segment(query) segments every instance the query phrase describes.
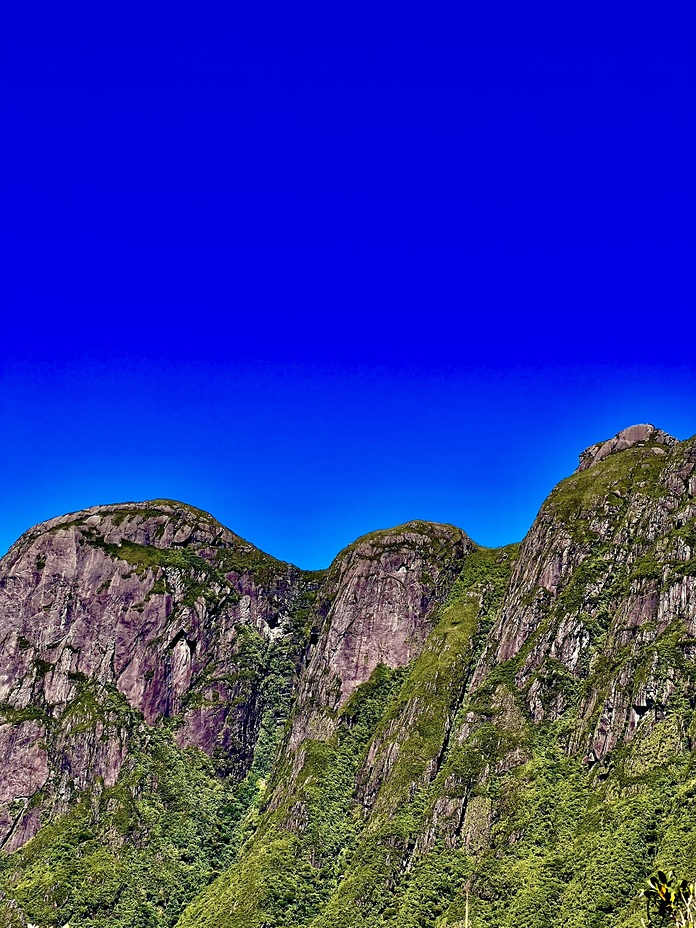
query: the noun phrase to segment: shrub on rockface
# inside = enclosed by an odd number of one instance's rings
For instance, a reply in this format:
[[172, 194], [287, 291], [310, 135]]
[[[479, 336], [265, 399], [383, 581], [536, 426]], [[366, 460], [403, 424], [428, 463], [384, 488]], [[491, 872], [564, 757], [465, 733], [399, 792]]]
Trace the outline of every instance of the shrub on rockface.
[[658, 871], [648, 881], [648, 886], [641, 894], [647, 905], [647, 919], [646, 928], [657, 928], [664, 925], [673, 925], [677, 928], [696, 928], [696, 889], [695, 884], [684, 879], [679, 880], [672, 871]]

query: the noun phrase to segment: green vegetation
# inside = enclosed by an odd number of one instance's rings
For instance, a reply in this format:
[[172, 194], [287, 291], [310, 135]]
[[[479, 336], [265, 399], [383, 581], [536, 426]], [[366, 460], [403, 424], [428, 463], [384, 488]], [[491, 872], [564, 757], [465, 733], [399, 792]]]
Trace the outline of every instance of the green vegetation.
[[663, 447], [652, 442], [647, 442], [611, 456], [583, 471], [578, 471], [567, 478], [553, 490], [545, 504], [557, 519], [569, 529], [575, 541], [581, 543], [591, 542], [595, 534], [589, 527], [590, 520], [602, 515], [615, 519], [624, 515], [630, 499], [640, 494], [655, 501], [669, 492], [660, 480], [667, 461]]
[[[37, 721], [46, 726], [48, 746], [56, 752], [59, 738], [92, 736], [129, 742], [128, 758], [114, 786], [96, 782], [15, 855], [0, 861], [0, 927], [14, 928], [20, 911], [36, 925], [81, 928], [523, 928], [694, 928], [695, 886], [672, 873], [696, 873], [696, 672], [692, 598], [696, 536], [691, 497], [677, 510], [674, 470], [665, 449], [645, 443], [575, 474], [558, 486], [541, 512], [538, 548], [477, 549], [466, 557], [418, 657], [399, 670], [380, 664], [340, 710], [322, 715], [323, 730], [290, 749], [287, 739], [296, 675], [313, 632], [328, 612], [337, 566], [315, 603], [318, 574], [297, 587], [279, 637], [268, 639], [247, 623], [237, 625], [228, 663], [205, 666], [176, 717], [149, 728], [115, 691], [73, 674], [79, 694], [57, 720], [45, 709], [0, 710], [7, 722]], [[83, 538], [154, 582], [150, 596], [176, 589], [183, 605], [205, 598], [211, 618], [240, 577], [262, 584], [265, 594], [282, 602], [295, 571], [238, 539], [197, 552], [184, 545], [164, 549], [125, 542], [115, 546], [82, 524]], [[232, 709], [225, 735], [211, 757], [176, 745], [177, 728], [190, 710], [204, 710], [226, 700]], [[505, 626], [517, 631], [508, 660], [497, 663], [489, 635], [505, 603]], [[427, 523], [412, 523], [432, 556], [456, 564], [449, 547]], [[360, 538], [347, 553], [372, 540], [388, 546], [389, 531]], [[31, 672], [49, 679], [54, 665], [36, 658]], [[505, 598], [512, 575], [516, 595]]]
[[69, 922], [75, 928], [123, 928], [173, 925], [182, 907], [202, 888], [224, 860], [230, 835], [246, 804], [238, 791], [217, 779], [210, 760], [196, 749], [178, 750], [169, 732], [147, 728], [140, 738], [135, 735], [128, 761], [115, 787], [101, 789], [97, 786], [81, 796], [66, 815], [41, 829], [37, 837], [13, 856], [1, 859], [0, 884], [19, 904], [31, 922], [44, 926], [61, 926]]
[[[294, 794], [284, 797], [280, 806], [261, 813], [254, 807], [241, 829], [250, 836], [240, 853], [238, 864], [213, 884], [185, 913], [180, 925], [248, 926], [304, 924], [321, 910], [338, 880], [361, 823], [353, 797], [355, 778], [359, 762], [376, 724], [398, 685], [401, 674], [381, 665], [353, 696], [342, 714], [342, 724], [329, 742], [310, 741], [304, 744], [304, 759]], [[274, 779], [282, 785], [292, 774], [285, 765]]]
[[[95, 530], [83, 525], [82, 536], [89, 545], [103, 549], [110, 557], [122, 560], [132, 566], [139, 576], [145, 576], [149, 570], [156, 574], [149, 596], [171, 592], [166, 569], [174, 570], [184, 581], [186, 592], [184, 604], [192, 605], [199, 596], [209, 600], [215, 599], [215, 587], [224, 588], [226, 595], [238, 598], [230, 589], [229, 574], [247, 575], [262, 587], [273, 589], [279, 582], [279, 578], [289, 570], [296, 570], [268, 555], [236, 536], [231, 536], [225, 545], [215, 549], [211, 559], [201, 557], [192, 546], [159, 547], [153, 544], [145, 545], [124, 539], [116, 544], [107, 542]], [[323, 571], [306, 572], [308, 580], [318, 581]], [[114, 521], [123, 521], [130, 512], [116, 511]], [[138, 515], [147, 515], [147, 511], [135, 510]], [[153, 515], [162, 515], [157, 510], [153, 510]]]
[[[290, 757], [274, 776], [281, 799], [263, 811], [235, 866], [211, 886], [182, 916], [180, 927], [228, 928], [311, 925], [315, 928], [348, 928], [353, 925], [388, 924], [378, 919], [395, 909], [394, 887], [401, 877], [403, 857], [412, 852], [435, 794], [432, 779], [447, 741], [448, 721], [454, 714], [477, 650], [501, 600], [517, 546], [500, 551], [478, 550], [466, 559], [464, 569], [420, 656], [407, 671], [391, 671], [381, 665], [354, 694], [339, 716], [336, 732], [328, 741], [305, 741], [298, 762], [302, 765], [293, 781]], [[370, 770], [386, 768], [387, 776], [374, 796]], [[445, 863], [445, 872], [452, 876], [451, 863]], [[291, 790], [281, 788], [290, 781], [295, 783]]]
[[[77, 519], [81, 541], [126, 564], [129, 571], [155, 579], [148, 596], [171, 592], [176, 608], [191, 606], [201, 596], [206, 602], [209, 621], [239, 600], [227, 571], [266, 578], [266, 595], [273, 598], [276, 585], [284, 595], [283, 635], [267, 639], [247, 623], [237, 624], [230, 645], [233, 659], [223, 666], [211, 661], [186, 695], [179, 714], [150, 727], [113, 687], [100, 685], [79, 672], [67, 673], [78, 693], [64, 709], [36, 704], [22, 710], [0, 705], [0, 720], [16, 724], [35, 720], [46, 727], [44, 747], [58, 773], [77, 745], [111, 745], [115, 756], [126, 743], [128, 755], [115, 785], [107, 785], [98, 777], [87, 790], [66, 794], [63, 808], [16, 855], [0, 857], [0, 927], [9, 928], [29, 922], [42, 927], [70, 924], [71, 928], [160, 928], [173, 925], [187, 904], [233, 861], [254, 823], [290, 709], [297, 664], [309, 635], [319, 573], [299, 580], [299, 572], [265, 555], [239, 539], [225, 538], [234, 549], [213, 549], [209, 560], [188, 545], [163, 548], [122, 540], [120, 544], [109, 544], [94, 528]], [[221, 703], [224, 691], [228, 722], [211, 757], [194, 748], [180, 749], [175, 738], [188, 710]], [[29, 808], [51, 813], [53, 794], [50, 781], [45, 791], [34, 795]], [[55, 666], [39, 657], [31, 663], [35, 677], [46, 677]], [[116, 510], [113, 518], [148, 517], [147, 510]], [[27, 812], [23, 803], [8, 811], [18, 820]], [[20, 636], [19, 650], [27, 650], [32, 644]]]
[[[248, 829], [255, 816], [289, 707], [297, 640], [259, 650], [256, 639], [251, 646], [244, 636], [240, 647], [249, 668], [255, 658], [261, 663], [256, 675], [264, 677], [261, 691], [256, 697], [261, 713], [259, 737], [249, 772], [240, 782], [236, 777], [220, 777], [220, 765], [195, 748], [179, 749], [174, 740], [177, 719], [162, 727], [150, 728], [115, 689], [78, 679], [78, 695], [55, 720], [39, 709], [15, 710], [0, 706], [0, 714], [13, 723], [35, 719], [47, 725], [47, 740], [94, 738], [98, 729], [102, 739], [128, 740], [128, 757], [115, 786], [108, 787], [98, 781], [72, 803], [69, 812], [41, 829], [37, 837], [11, 857], [0, 858], [0, 889], [15, 901], [31, 922], [43, 926], [62, 926], [68, 921], [72, 928], [161, 928], [174, 924], [185, 905], [232, 861], [244, 836], [239, 823]], [[5, 915], [0, 903], [0, 926], [10, 926], [18, 911], [11, 906]], [[294, 617], [301, 629], [309, 607], [306, 602]], [[33, 804], [41, 805], [40, 793]]]
[[696, 890], [694, 884], [684, 879], [679, 880], [671, 870], [667, 875], [663, 871], [659, 871], [648, 880], [648, 887], [642, 891], [647, 904], [648, 927], [651, 928], [668, 923], [683, 928], [693, 928], [696, 924]]

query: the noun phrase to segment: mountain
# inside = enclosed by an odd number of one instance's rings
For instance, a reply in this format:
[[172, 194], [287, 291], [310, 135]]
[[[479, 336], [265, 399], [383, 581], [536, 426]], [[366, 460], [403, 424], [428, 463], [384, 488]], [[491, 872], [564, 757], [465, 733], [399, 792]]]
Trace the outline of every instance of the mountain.
[[639, 927], [642, 913], [637, 897], [643, 881], [657, 867], [696, 875], [696, 438], [680, 442], [651, 426], [639, 424], [582, 452], [578, 469], [552, 491], [522, 544], [483, 549], [455, 526], [415, 522], [364, 536], [340, 553], [327, 571], [305, 572], [266, 555], [199, 510], [167, 500], [98, 507], [50, 521], [27, 532], [0, 562], [0, 842], [0, 925], [141, 928], [440, 928], [464, 924], [467, 906], [471, 928]]

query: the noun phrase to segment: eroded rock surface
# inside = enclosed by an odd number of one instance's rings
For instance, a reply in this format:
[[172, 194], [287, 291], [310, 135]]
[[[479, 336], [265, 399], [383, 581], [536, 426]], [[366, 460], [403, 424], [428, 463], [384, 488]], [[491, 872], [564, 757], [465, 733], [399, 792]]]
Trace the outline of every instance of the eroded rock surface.
[[[25, 534], [2, 561], [0, 577], [0, 706], [7, 723], [0, 728], [0, 800], [6, 811], [15, 800], [29, 800], [43, 788], [43, 799], [32, 806], [32, 832], [38, 825], [40, 807], [60, 814], [77, 792], [98, 781], [107, 787], [115, 783], [128, 750], [129, 729], [140, 716], [150, 726], [165, 718], [174, 722], [178, 742], [220, 757], [225, 770], [242, 776], [251, 762], [263, 707], [260, 696], [264, 655], [275, 640], [288, 635], [292, 615], [316, 586], [316, 580], [261, 553], [203, 512], [181, 504], [159, 501], [95, 508], [49, 521]], [[18, 831], [14, 820], [6, 825], [5, 836]]]
[[[197, 845], [177, 814], [197, 788], [206, 792], [196, 811], [209, 816], [210, 848], [192, 863], [199, 893], [177, 923], [180, 928], [243, 928], [297, 923], [319, 928], [462, 923], [462, 881], [466, 880], [476, 918], [487, 928], [516, 928], [530, 912], [542, 912], [548, 925], [580, 924], [595, 902], [572, 894], [559, 904], [565, 886], [585, 887], [588, 872], [607, 875], [620, 857], [614, 888], [591, 913], [595, 923], [633, 905], [645, 864], [661, 854], [691, 854], [693, 773], [696, 720], [696, 439], [680, 442], [649, 425], [636, 425], [584, 451], [577, 471], [554, 488], [522, 544], [494, 550], [480, 548], [454, 526], [415, 522], [365, 536], [341, 552], [326, 573], [308, 574], [266, 556], [199, 511], [165, 501], [104, 507], [55, 520], [26, 534], [2, 562], [0, 572], [0, 759], [0, 838], [16, 860], [32, 862], [32, 834], [86, 796], [82, 829], [132, 803], [136, 809], [130, 831], [104, 826], [105, 846], [146, 846], [173, 806], [176, 843], [158, 856], [155, 868], [179, 867]], [[178, 794], [166, 780], [171, 764], [179, 764], [187, 784]], [[231, 868], [213, 880], [228, 858], [226, 840], [239, 856]], [[151, 897], [162, 911], [172, 883]], [[199, 748], [214, 760], [202, 778]], [[143, 830], [140, 800], [155, 826]], [[161, 805], [158, 819], [146, 797], [156, 794]]]
[[[578, 470], [584, 470], [601, 461], [610, 455], [627, 449], [637, 445], [643, 445], [647, 442], [657, 445], [672, 446], [677, 441], [674, 437], [650, 424], [637, 424], [624, 429], [611, 439], [591, 446], [580, 454], [580, 462]], [[657, 448], [657, 454], [662, 449]]]
[[622, 741], [631, 738], [638, 722], [657, 721], [673, 686], [668, 668], [646, 656], [670, 626], [679, 623], [688, 637], [696, 635], [696, 583], [692, 563], [696, 542], [694, 534], [696, 442], [679, 442], [650, 426], [635, 426], [591, 449], [592, 457], [551, 493], [524, 541], [504, 604], [473, 678], [472, 687], [480, 686], [493, 668], [510, 662], [534, 722], [557, 718], [570, 706], [578, 681], [588, 681], [571, 747], [601, 760]]
[[453, 526], [413, 521], [397, 528], [364, 536], [337, 556], [327, 575], [318, 596], [318, 619], [323, 620], [316, 631], [301, 678], [289, 747], [294, 750], [305, 737], [327, 738], [334, 729], [335, 712], [344, 706], [356, 688], [367, 681], [380, 663], [391, 668], [404, 667], [419, 654], [432, 625], [435, 610], [450, 588], [461, 567], [464, 557], [476, 547], [465, 533]]

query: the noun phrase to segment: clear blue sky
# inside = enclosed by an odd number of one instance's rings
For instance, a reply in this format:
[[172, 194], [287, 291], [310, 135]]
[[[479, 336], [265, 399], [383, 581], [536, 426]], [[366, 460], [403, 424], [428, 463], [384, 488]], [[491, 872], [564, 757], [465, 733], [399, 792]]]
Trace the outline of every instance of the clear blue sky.
[[34, 522], [93, 504], [168, 495], [200, 506], [267, 551], [305, 567], [325, 567], [337, 550], [363, 532], [415, 518], [455, 522], [485, 545], [521, 539], [550, 488], [573, 469], [582, 448], [637, 421], [651, 421], [682, 439], [696, 433], [694, 100], [693, 7], [683, 4], [660, 10], [521, 8], [314, 6], [123, 6], [117, 8], [79, 6], [14, 15], [3, 41], [3, 122], [10, 141], [4, 152], [0, 364], [0, 551]]

